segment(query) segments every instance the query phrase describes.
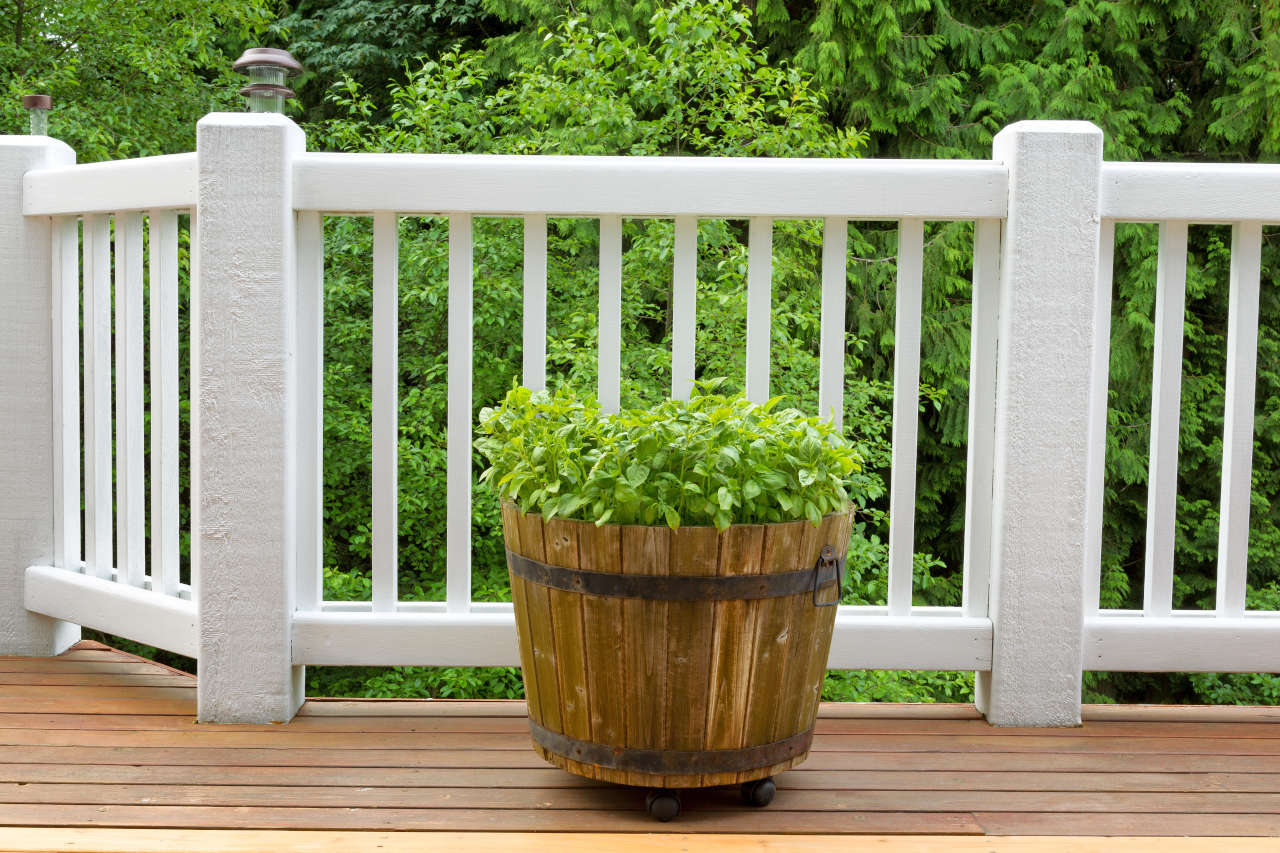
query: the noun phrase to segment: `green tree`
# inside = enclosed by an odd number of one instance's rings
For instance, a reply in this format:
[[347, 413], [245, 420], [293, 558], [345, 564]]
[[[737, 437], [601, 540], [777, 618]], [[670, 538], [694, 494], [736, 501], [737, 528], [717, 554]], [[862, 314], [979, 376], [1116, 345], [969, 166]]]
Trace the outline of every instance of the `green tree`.
[[323, 96], [331, 82], [347, 75], [367, 89], [382, 91], [390, 81], [402, 81], [422, 57], [435, 56], [454, 47], [479, 48], [484, 40], [506, 33], [510, 28], [485, 11], [482, 0], [431, 0], [427, 2], [404, 2], [400, 0], [295, 0], [271, 26], [271, 36], [289, 49], [305, 68], [294, 84], [309, 119], [315, 120], [329, 114]]
[[52, 95], [55, 103], [49, 132], [71, 145], [82, 162], [194, 150], [195, 123], [203, 114], [216, 109], [240, 109], [237, 81], [230, 66], [243, 45], [266, 27], [272, 17], [270, 0], [157, 0], [145, 4], [96, 0], [21, 0], [0, 6], [0, 121], [9, 132], [26, 132], [27, 118], [19, 103], [20, 95], [38, 92]]

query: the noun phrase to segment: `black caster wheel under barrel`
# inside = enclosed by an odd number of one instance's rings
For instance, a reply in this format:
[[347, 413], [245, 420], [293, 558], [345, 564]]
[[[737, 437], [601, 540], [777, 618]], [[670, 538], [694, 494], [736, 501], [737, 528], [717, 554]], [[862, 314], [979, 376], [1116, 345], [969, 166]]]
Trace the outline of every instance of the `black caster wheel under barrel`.
[[676, 791], [668, 789], [653, 789], [646, 795], [646, 806], [649, 816], [661, 822], [669, 822], [680, 814], [680, 798]]
[[742, 799], [749, 805], [756, 807], [763, 807], [769, 805], [774, 798], [776, 791], [776, 786], [771, 777], [750, 781], [742, 784], [740, 791]]

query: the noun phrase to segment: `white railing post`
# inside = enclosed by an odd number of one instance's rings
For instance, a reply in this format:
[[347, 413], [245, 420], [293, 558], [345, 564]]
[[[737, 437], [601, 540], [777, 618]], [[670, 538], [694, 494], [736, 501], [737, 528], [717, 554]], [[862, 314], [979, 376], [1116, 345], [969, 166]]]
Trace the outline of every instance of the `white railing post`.
[[989, 613], [993, 624], [992, 669], [977, 676], [976, 702], [991, 724], [1009, 726], [1070, 726], [1080, 722], [1085, 563], [1093, 556], [1086, 532], [1089, 502], [1102, 499], [1089, 491], [1091, 407], [1106, 399], [1093, 393], [1096, 383], [1107, 383], [1106, 368], [1095, 368], [1099, 203], [1103, 134], [1087, 122], [1023, 121], [1002, 130], [994, 141], [994, 159], [1009, 168], [1009, 200], [1000, 258], [1000, 291]]
[[194, 528], [193, 568], [199, 612], [198, 713], [201, 722], [260, 723], [290, 720], [303, 700], [303, 667], [292, 665], [291, 632], [295, 606], [297, 501], [296, 245], [292, 192], [292, 159], [305, 150], [305, 135], [292, 121], [275, 113], [214, 113], [198, 122], [198, 270], [193, 291], [193, 496]]
[[0, 485], [0, 632], [0, 655], [48, 656], [60, 653], [80, 638], [79, 626], [27, 611], [24, 605], [25, 572], [29, 565], [53, 565], [55, 521], [55, 401], [53, 305], [54, 293], [54, 236], [51, 218], [23, 216], [23, 177], [28, 170], [73, 164], [76, 155], [66, 144], [46, 136], [0, 136]]

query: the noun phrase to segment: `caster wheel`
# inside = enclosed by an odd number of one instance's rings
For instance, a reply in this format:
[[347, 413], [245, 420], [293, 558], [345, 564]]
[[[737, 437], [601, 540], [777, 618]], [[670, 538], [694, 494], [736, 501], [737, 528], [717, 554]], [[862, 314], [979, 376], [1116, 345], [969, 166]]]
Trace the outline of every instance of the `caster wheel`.
[[754, 807], [763, 807], [769, 805], [774, 798], [776, 791], [776, 786], [771, 778], [765, 778], [744, 783], [741, 787], [741, 796], [745, 803]]
[[661, 822], [669, 822], [680, 814], [680, 801], [676, 792], [666, 789], [653, 789], [646, 795], [646, 806], [648, 813], [652, 818]]

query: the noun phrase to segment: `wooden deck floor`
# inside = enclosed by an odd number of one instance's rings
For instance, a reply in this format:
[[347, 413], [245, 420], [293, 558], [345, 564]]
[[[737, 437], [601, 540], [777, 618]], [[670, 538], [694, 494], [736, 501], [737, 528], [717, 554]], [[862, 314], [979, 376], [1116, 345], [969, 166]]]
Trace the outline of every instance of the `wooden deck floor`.
[[655, 833], [1018, 835], [1280, 835], [1280, 709], [1090, 707], [1084, 728], [1067, 730], [992, 729], [968, 706], [824, 705], [811, 757], [802, 767], [779, 776], [777, 798], [767, 810], [747, 809], [730, 788], [690, 792], [677, 823], [657, 825], [644, 814], [642, 791], [592, 783], [545, 765], [530, 749], [522, 702], [311, 700], [288, 726], [196, 726], [193, 677], [87, 642], [56, 659], [0, 658], [0, 827], [114, 827], [192, 829]]

